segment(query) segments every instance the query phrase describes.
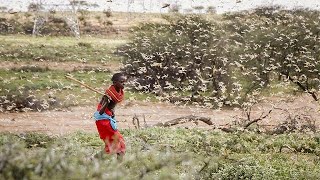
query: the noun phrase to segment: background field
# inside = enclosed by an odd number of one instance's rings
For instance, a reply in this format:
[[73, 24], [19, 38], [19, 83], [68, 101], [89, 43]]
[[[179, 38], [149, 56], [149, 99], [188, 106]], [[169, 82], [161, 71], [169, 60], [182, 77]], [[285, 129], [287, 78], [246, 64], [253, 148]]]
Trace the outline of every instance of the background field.
[[[131, 87], [127, 87], [125, 101], [117, 107], [116, 114], [121, 132], [126, 140], [127, 152], [124, 161], [118, 162], [115, 157], [101, 154], [103, 143], [98, 137], [92, 116], [100, 96], [66, 79], [64, 75], [70, 75], [102, 92], [110, 83], [110, 76], [124, 67], [123, 58], [118, 52], [118, 48], [132, 40], [132, 32], [128, 29], [142, 22], [165, 22], [161, 14], [137, 14], [113, 13], [109, 18], [103, 13], [93, 13], [79, 14], [83, 31], [80, 40], [70, 36], [69, 31], [59, 31], [39, 37], [31, 37], [29, 29], [34, 14], [18, 13], [16, 14], [5, 14], [1, 22], [19, 22], [12, 31], [0, 34], [0, 100], [2, 108], [0, 114], [0, 179], [125, 179], [319, 179], [320, 165], [319, 104], [309, 95], [298, 90], [293, 85], [285, 89], [281, 86], [273, 86], [264, 90], [262, 94], [264, 98], [247, 111], [238, 107], [228, 107], [214, 109], [193, 104], [183, 104], [173, 103], [154, 93], [140, 92]], [[181, 117], [192, 116], [211, 118], [212, 126], [196, 120], [170, 127], [154, 127], [157, 123], [164, 122]], [[251, 120], [267, 116], [246, 128], [243, 124], [248, 123], [248, 111]], [[219, 22], [223, 18], [219, 15], [205, 15]]]

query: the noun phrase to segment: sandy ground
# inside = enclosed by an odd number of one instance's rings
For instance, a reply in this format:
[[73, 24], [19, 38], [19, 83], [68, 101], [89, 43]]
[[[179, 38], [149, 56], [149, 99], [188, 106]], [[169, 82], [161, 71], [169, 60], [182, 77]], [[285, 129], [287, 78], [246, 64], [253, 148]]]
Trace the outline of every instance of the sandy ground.
[[[117, 106], [116, 113], [119, 129], [130, 128], [135, 128], [132, 121], [134, 116], [139, 117], [141, 128], [150, 127], [159, 122], [165, 122], [180, 117], [192, 115], [211, 118], [214, 125], [210, 126], [201, 122], [197, 125], [193, 123], [186, 123], [180, 126], [191, 128], [197, 127], [198, 128], [212, 129], [215, 127], [222, 127], [230, 125], [241, 118], [245, 117], [242, 111], [233, 109], [227, 110], [215, 110], [190, 106], [176, 106], [171, 104], [163, 103], [137, 102], [129, 102], [127, 101]], [[0, 113], [0, 132], [12, 132], [16, 133], [31, 132], [39, 132], [51, 135], [63, 135], [77, 131], [96, 132], [96, 129], [92, 115], [95, 110], [95, 105], [86, 107], [74, 107], [68, 110], [37, 112], [13, 113]], [[272, 100], [266, 103], [261, 103], [255, 106], [251, 115], [251, 119], [259, 118], [261, 115], [265, 115], [271, 108], [272, 111], [267, 118], [263, 119], [259, 124], [263, 126], [274, 126], [290, 118], [294, 118], [300, 121], [308, 120], [313, 120], [318, 128], [320, 127], [320, 105], [307, 95], [303, 95], [294, 99], [288, 100]]]

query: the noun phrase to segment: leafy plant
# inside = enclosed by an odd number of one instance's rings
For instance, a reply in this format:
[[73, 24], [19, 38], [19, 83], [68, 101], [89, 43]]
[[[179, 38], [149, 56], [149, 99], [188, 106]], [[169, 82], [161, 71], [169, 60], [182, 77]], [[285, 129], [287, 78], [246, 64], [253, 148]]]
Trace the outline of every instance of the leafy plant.
[[[238, 98], [237, 88], [228, 74], [231, 70], [230, 61], [228, 57], [228, 48], [227, 41], [224, 37], [225, 33], [219, 24], [207, 20], [201, 16], [195, 15], [188, 15], [184, 16], [179, 16], [176, 18], [166, 17], [168, 24], [142, 24], [134, 29], [134, 37], [130, 43], [120, 49], [121, 52], [125, 58], [124, 61], [125, 66], [123, 70], [127, 75], [134, 78], [133, 87], [138, 90], [153, 92], [161, 91], [163, 93], [168, 93], [172, 101], [190, 101], [205, 102], [209, 105], [210, 103], [216, 105], [224, 102], [231, 104], [230, 100]], [[201, 95], [209, 97], [202, 99]]]
[[[92, 134], [80, 132], [58, 137], [52, 137], [42, 134], [28, 133], [19, 135], [2, 133], [0, 137], [0, 179], [76, 179], [85, 177], [91, 179], [102, 179], [106, 178], [117, 179], [129, 178], [134, 179], [175, 179], [180, 178], [215, 179], [318, 179], [320, 170], [318, 158], [320, 150], [319, 134], [303, 134], [299, 133], [276, 135], [257, 134], [248, 132], [231, 134], [220, 132], [205, 131], [197, 129], [148, 128], [137, 130], [126, 130], [122, 132], [126, 140], [127, 152], [123, 161], [119, 163], [114, 156], [106, 155], [94, 156], [103, 149], [103, 144], [97, 134]], [[48, 142], [41, 146], [41, 142]]]

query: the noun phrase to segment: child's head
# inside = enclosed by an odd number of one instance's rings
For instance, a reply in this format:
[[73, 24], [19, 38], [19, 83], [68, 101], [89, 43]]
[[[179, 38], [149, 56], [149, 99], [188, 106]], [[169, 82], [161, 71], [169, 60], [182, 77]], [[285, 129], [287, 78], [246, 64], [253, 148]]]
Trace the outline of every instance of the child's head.
[[126, 77], [121, 73], [115, 73], [112, 77], [111, 79], [113, 83], [113, 84], [116, 88], [123, 89], [126, 81]]

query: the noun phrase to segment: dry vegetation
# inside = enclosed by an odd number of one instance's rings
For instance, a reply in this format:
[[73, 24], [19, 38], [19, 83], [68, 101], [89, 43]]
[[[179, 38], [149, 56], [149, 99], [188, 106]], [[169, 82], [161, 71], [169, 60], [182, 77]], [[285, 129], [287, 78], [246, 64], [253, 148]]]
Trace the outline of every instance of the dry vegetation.
[[[113, 12], [107, 16], [104, 12], [88, 12], [84, 11], [77, 14], [79, 22], [80, 30], [82, 35], [91, 35], [114, 37], [126, 37], [130, 28], [140, 23], [153, 22], [163, 22], [162, 15], [160, 14], [129, 13]], [[35, 12], [19, 13], [12, 14], [0, 12], [1, 17], [0, 20], [0, 34], [32, 34], [33, 25], [34, 19], [37, 15]], [[67, 25], [64, 21], [64, 16], [67, 16], [58, 12], [48, 14], [48, 23], [44, 26], [42, 35], [65, 35], [69, 36], [70, 32]]]

